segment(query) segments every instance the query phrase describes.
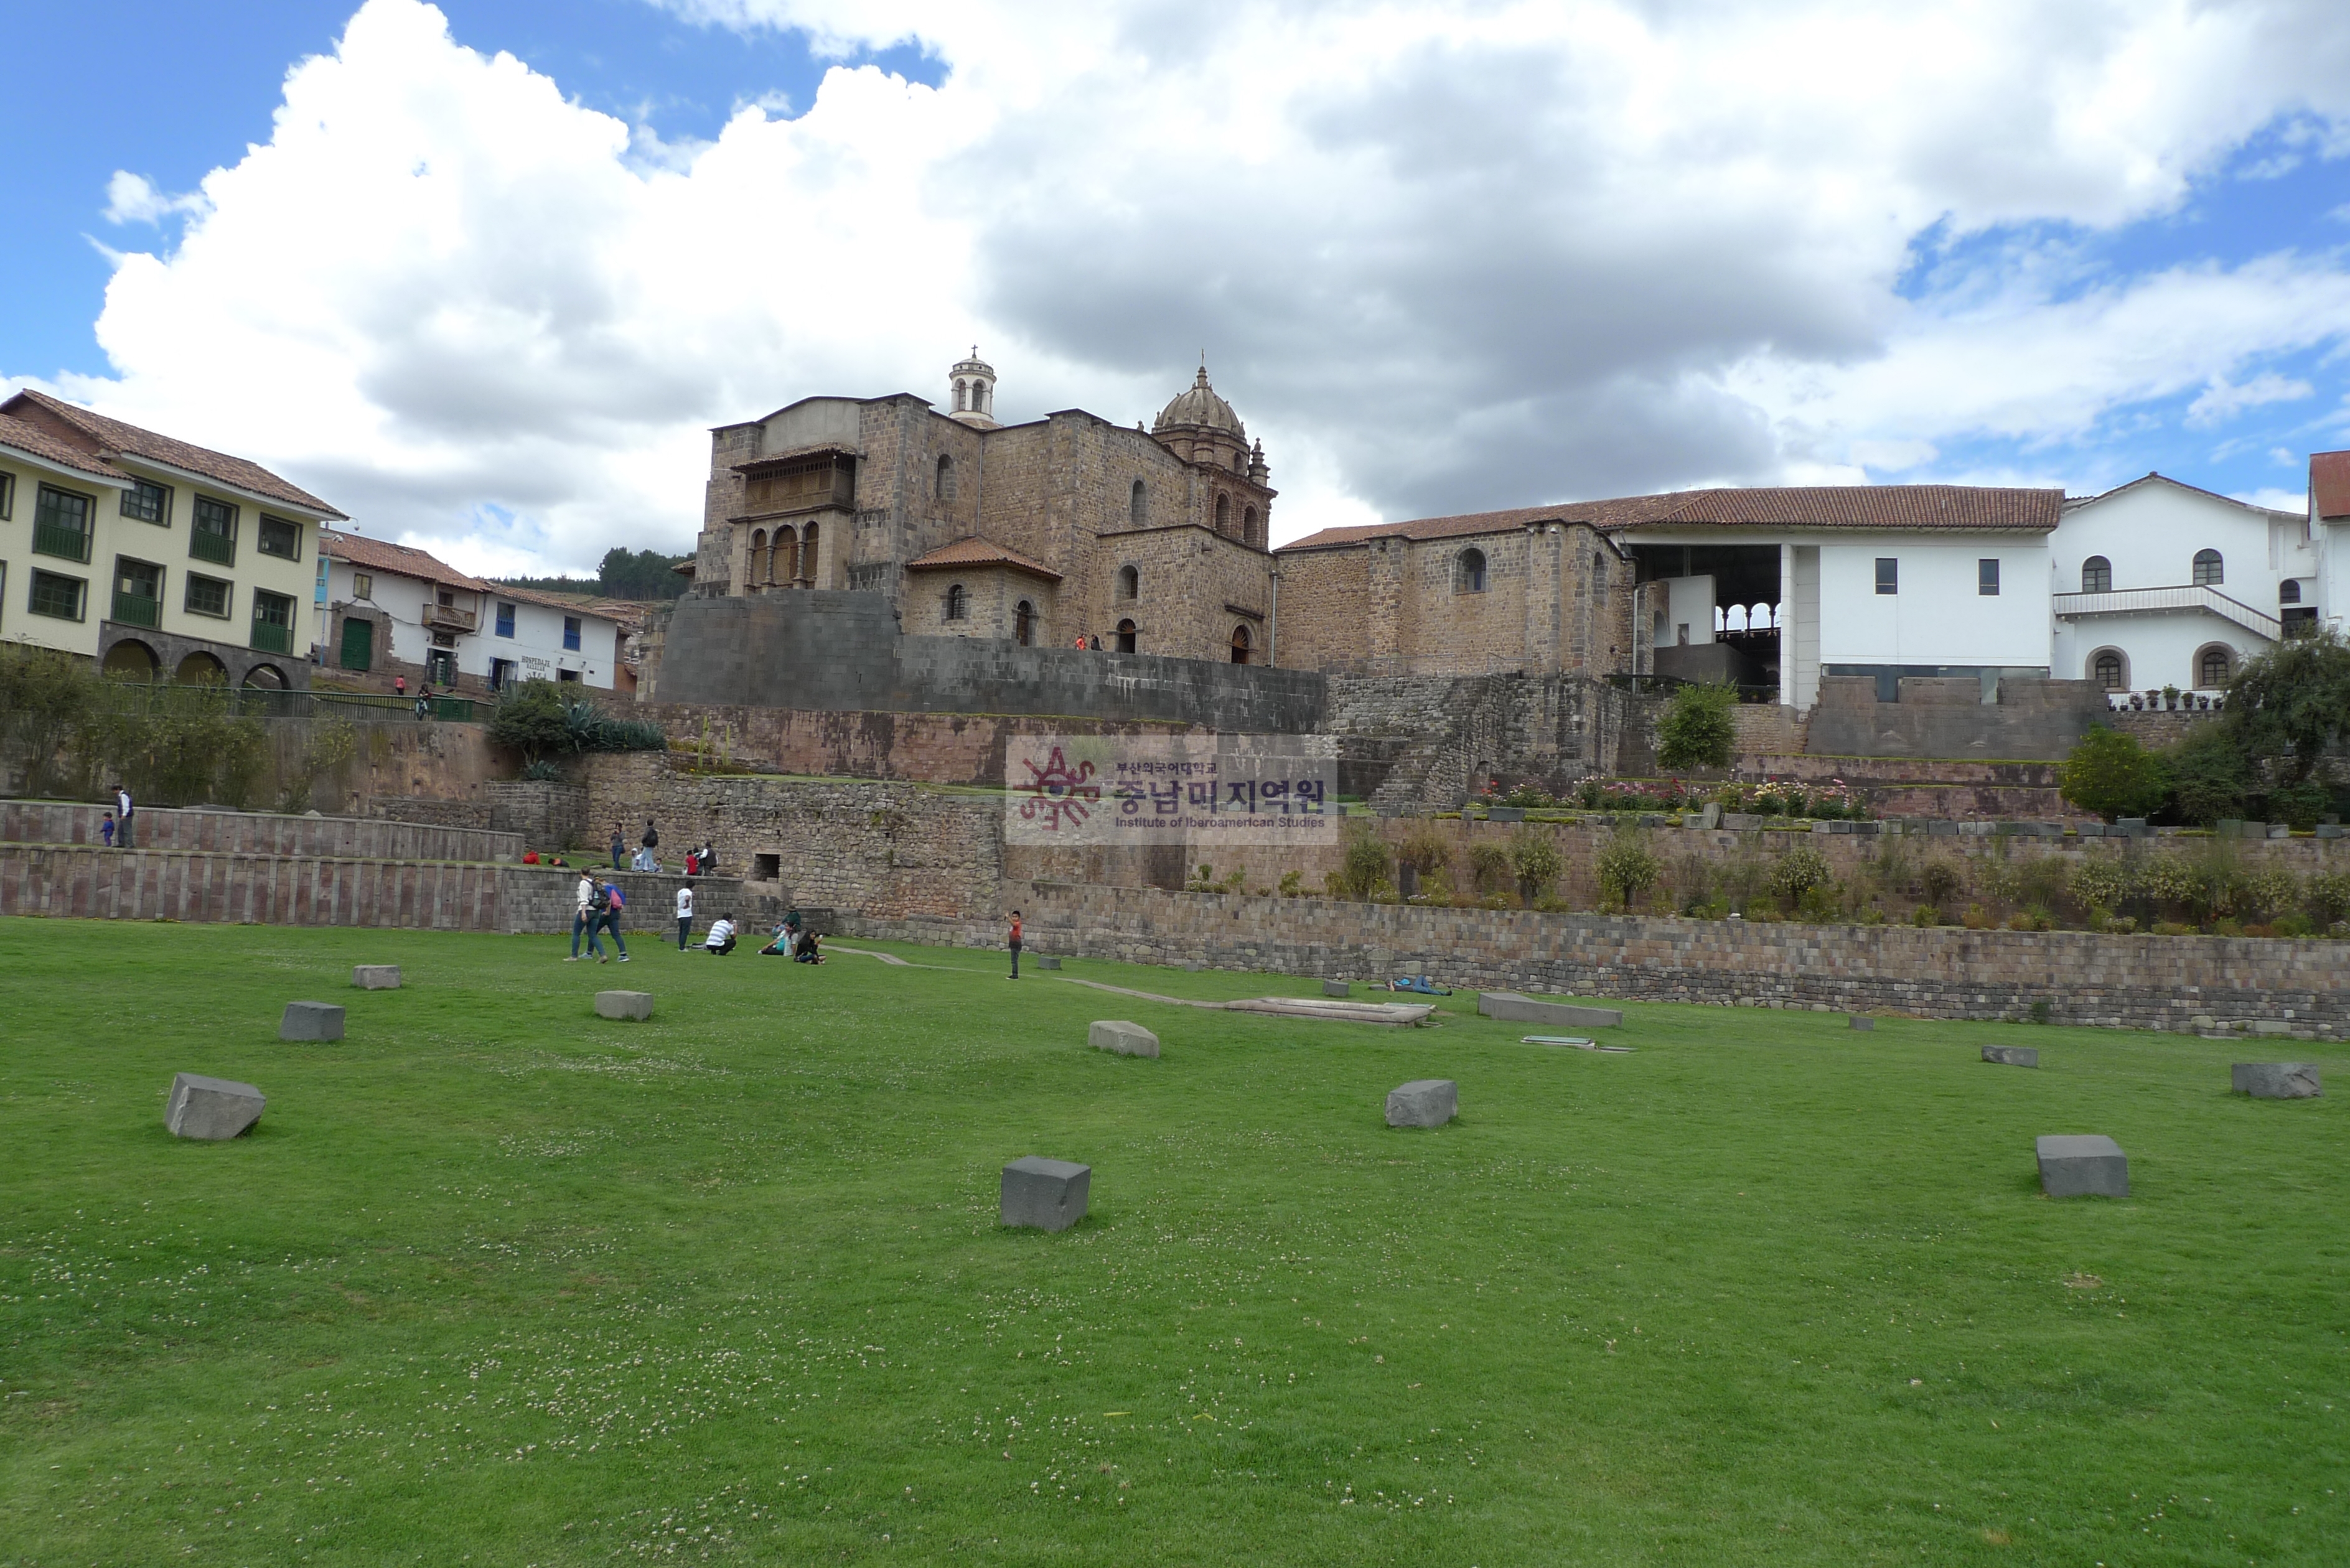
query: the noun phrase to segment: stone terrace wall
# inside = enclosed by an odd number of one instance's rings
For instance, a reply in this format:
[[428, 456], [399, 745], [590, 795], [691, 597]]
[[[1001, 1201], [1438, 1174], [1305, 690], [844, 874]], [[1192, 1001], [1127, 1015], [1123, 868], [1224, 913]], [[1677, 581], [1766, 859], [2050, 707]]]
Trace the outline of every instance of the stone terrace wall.
[[[1839, 1011], [1885, 1011], [1950, 1019], [2022, 1021], [2044, 1001], [2052, 1022], [2184, 1031], [2242, 1024], [2307, 1038], [2350, 1038], [2350, 943], [1779, 924], [1425, 909], [1038, 883], [1023, 891], [1033, 950], [1158, 964], [1198, 961], [1226, 969], [1353, 979], [1426, 972], [1458, 988], [1501, 989], [1634, 1000]], [[857, 935], [981, 946], [998, 938], [991, 925], [868, 918], [853, 923]]]
[[[521, 855], [524, 846], [518, 835], [380, 820], [140, 806], [134, 814], [134, 838], [140, 849], [179, 849], [376, 859], [484, 861]], [[50, 845], [99, 845], [106, 806], [53, 802], [0, 801], [0, 843]]]
[[388, 795], [369, 797], [364, 804], [369, 818], [428, 826], [473, 828], [486, 831], [495, 827], [489, 801]]
[[506, 929], [501, 919], [505, 882], [514, 868], [485, 864], [393, 862], [320, 857], [139, 849], [130, 851], [0, 844], [0, 915], [148, 919], [309, 926], [370, 926], [479, 931]]
[[673, 703], [641, 705], [629, 715], [658, 722], [673, 740], [701, 742], [704, 737], [721, 757], [773, 768], [784, 774], [986, 786], [1002, 784], [1007, 741], [1014, 737], [1059, 733], [1161, 734], [1196, 732], [1199, 727], [1175, 723], [1021, 715], [821, 711]]

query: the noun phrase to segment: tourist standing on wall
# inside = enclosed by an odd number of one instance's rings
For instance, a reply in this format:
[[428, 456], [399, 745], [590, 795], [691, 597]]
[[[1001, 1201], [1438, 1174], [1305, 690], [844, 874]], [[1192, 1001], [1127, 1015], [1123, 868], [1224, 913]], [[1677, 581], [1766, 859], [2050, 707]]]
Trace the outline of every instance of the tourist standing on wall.
[[117, 823], [116, 843], [119, 847], [128, 850], [133, 846], [132, 829], [134, 805], [132, 797], [126, 786], [120, 784], [116, 786]]
[[597, 888], [591, 876], [583, 867], [575, 888], [575, 916], [572, 929], [570, 956], [564, 961], [577, 961], [580, 955], [580, 943], [583, 933], [590, 939], [591, 951], [601, 952], [594, 943], [593, 923], [597, 918], [593, 909], [597, 897]]
[[640, 841], [642, 848], [646, 851], [647, 869], [658, 870], [657, 852], [660, 839], [653, 819], [649, 817], [646, 828]]
[[693, 888], [689, 885], [679, 888], [676, 898], [676, 912], [679, 950], [682, 952], [687, 950], [694, 914]]
[[1008, 943], [1011, 959], [1011, 971], [1009, 978], [1019, 979], [1019, 962], [1022, 947], [1022, 936], [1023, 930], [1021, 911], [1015, 909], [1012, 913], [1010, 925]]
[[624, 830], [621, 824], [616, 820], [613, 826], [609, 846], [613, 870], [618, 872], [627, 869], [625, 857], [626, 852]]

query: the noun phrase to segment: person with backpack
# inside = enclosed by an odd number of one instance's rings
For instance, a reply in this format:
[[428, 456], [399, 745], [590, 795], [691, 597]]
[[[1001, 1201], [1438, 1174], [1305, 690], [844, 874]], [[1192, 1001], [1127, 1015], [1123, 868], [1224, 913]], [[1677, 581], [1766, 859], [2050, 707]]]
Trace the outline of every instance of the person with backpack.
[[657, 850], [660, 843], [660, 837], [653, 819], [649, 817], [645, 830], [640, 841], [649, 870], [658, 870]]
[[592, 877], [583, 868], [575, 888], [575, 915], [572, 928], [570, 954], [565, 961], [578, 961], [582, 934], [589, 937], [592, 951], [600, 952], [600, 948], [594, 946], [596, 918], [593, 908], [598, 900], [598, 890]]
[[[621, 962], [630, 961], [620, 931], [620, 918], [625, 907], [625, 897], [616, 883], [606, 882], [601, 888], [602, 900], [598, 925], [609, 933]], [[596, 950], [595, 936], [590, 932], [590, 950]], [[598, 962], [605, 961], [598, 950]]]

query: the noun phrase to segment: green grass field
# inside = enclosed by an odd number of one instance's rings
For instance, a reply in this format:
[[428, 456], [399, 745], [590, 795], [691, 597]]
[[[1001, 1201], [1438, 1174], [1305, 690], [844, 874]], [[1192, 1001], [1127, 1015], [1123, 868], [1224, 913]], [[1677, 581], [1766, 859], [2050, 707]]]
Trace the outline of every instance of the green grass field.
[[[680, 955], [644, 934], [629, 966], [564, 965], [550, 938], [0, 920], [0, 1563], [610, 1563], [614, 1562], [1391, 1564], [2320, 1563], [2350, 1561], [2350, 1308], [2343, 1099], [2255, 1104], [2226, 1093], [2231, 1058], [2344, 1060], [2333, 1047], [1887, 1020], [1866, 1035], [1825, 1014], [1634, 1006], [1611, 1056], [1527, 1046], [1459, 996], [1417, 1032], [1207, 1012], [1001, 973], [1001, 955], [895, 949], [938, 970]], [[1093, 1215], [1060, 1236], [995, 1226], [997, 1169], [1030, 1152], [1091, 1164]], [[255, 1081], [270, 1097], [256, 1132], [226, 1145], [175, 1141], [160, 1120], [175, 1069]], [[2035, 1134], [2106, 1131], [2131, 1155], [2132, 1199], [2049, 1202], [2036, 1192]], [[1315, 992], [1313, 981], [1070, 962], [1065, 973], [1199, 998]], [[1458, 1079], [1462, 1116], [1438, 1131], [1386, 1130], [1384, 1091], [1421, 1075]], [[277, 1012], [296, 997], [344, 1002], [347, 1041], [280, 1044]], [[1163, 1036], [1158, 1062], [1085, 1050], [1091, 1018], [1132, 1017]], [[650, 1023], [599, 1022], [588, 995], [601, 984], [656, 992]], [[357, 961], [403, 964], [403, 991], [349, 991]], [[2041, 1072], [1981, 1064], [1979, 1045], [2037, 1044]]]

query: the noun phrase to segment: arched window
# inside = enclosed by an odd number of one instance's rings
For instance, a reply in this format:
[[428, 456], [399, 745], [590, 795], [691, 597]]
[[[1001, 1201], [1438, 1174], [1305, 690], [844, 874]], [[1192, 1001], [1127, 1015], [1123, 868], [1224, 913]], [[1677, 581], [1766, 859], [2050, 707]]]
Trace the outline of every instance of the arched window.
[[769, 581], [787, 586], [796, 579], [799, 556], [796, 535], [790, 529], [779, 527], [773, 535]]
[[2280, 605], [2298, 605], [2301, 601], [2301, 587], [2299, 582], [2293, 579], [2285, 579], [2280, 584], [2279, 599]]
[[2115, 691], [2127, 690], [2127, 665], [2122, 654], [2117, 649], [2105, 649], [2097, 651], [2091, 659], [2090, 677], [2103, 691]]
[[819, 560], [818, 550], [818, 524], [811, 521], [804, 527], [798, 554], [799, 579], [814, 586]]
[[1139, 568], [1132, 565], [1128, 565], [1120, 567], [1118, 576], [1118, 597], [1129, 601], [1139, 599]]
[[1232, 465], [1235, 472], [1245, 473], [1247, 469], [1247, 461], [1244, 453], [1234, 453], [1232, 462]]
[[1021, 646], [1032, 646], [1035, 631], [1034, 607], [1029, 601], [1024, 599], [1016, 603], [1014, 623], [1014, 640]]
[[2196, 586], [2221, 586], [2224, 582], [2224, 566], [2220, 552], [2208, 548], [2197, 551], [2193, 558], [2191, 582]]
[[1231, 662], [1243, 665], [1250, 663], [1253, 645], [1250, 630], [1246, 625], [1235, 625], [1231, 640]]
[[1215, 501], [1213, 527], [1218, 534], [1228, 534], [1230, 519], [1230, 497], [1220, 493]]
[[2112, 591], [2112, 568], [2109, 559], [2101, 556], [2095, 556], [2084, 560], [2081, 570], [2081, 591], [2086, 593], [2104, 593]]
[[1141, 526], [1146, 524], [1148, 516], [1148, 494], [1145, 482], [1139, 479], [1133, 482], [1130, 489], [1128, 520], [1131, 526]]
[[951, 586], [947, 592], [945, 603], [945, 619], [951, 622], [968, 619], [970, 600], [964, 585], [958, 583]]
[[1137, 651], [1138, 629], [1136, 623], [1130, 618], [1118, 621], [1116, 631], [1117, 650], [1123, 653], [1132, 653]]
[[1480, 549], [1471, 548], [1462, 551], [1456, 559], [1455, 592], [1471, 594], [1482, 593], [1486, 588], [1487, 562], [1484, 554]]
[[959, 379], [954, 384], [954, 409], [956, 412], [966, 411], [969, 406], [967, 401], [968, 383]]
[[1243, 512], [1242, 537], [1244, 542], [1253, 544], [1257, 542], [1258, 522], [1258, 512], [1253, 504], [1244, 508]]
[[2210, 645], [2199, 653], [2196, 664], [2196, 686], [2208, 690], [2226, 687], [2230, 678], [2232, 664], [2231, 650], [2222, 645]]
[[747, 576], [747, 581], [754, 586], [768, 581], [769, 553], [767, 546], [767, 535], [764, 530], [754, 530], [751, 536]]

